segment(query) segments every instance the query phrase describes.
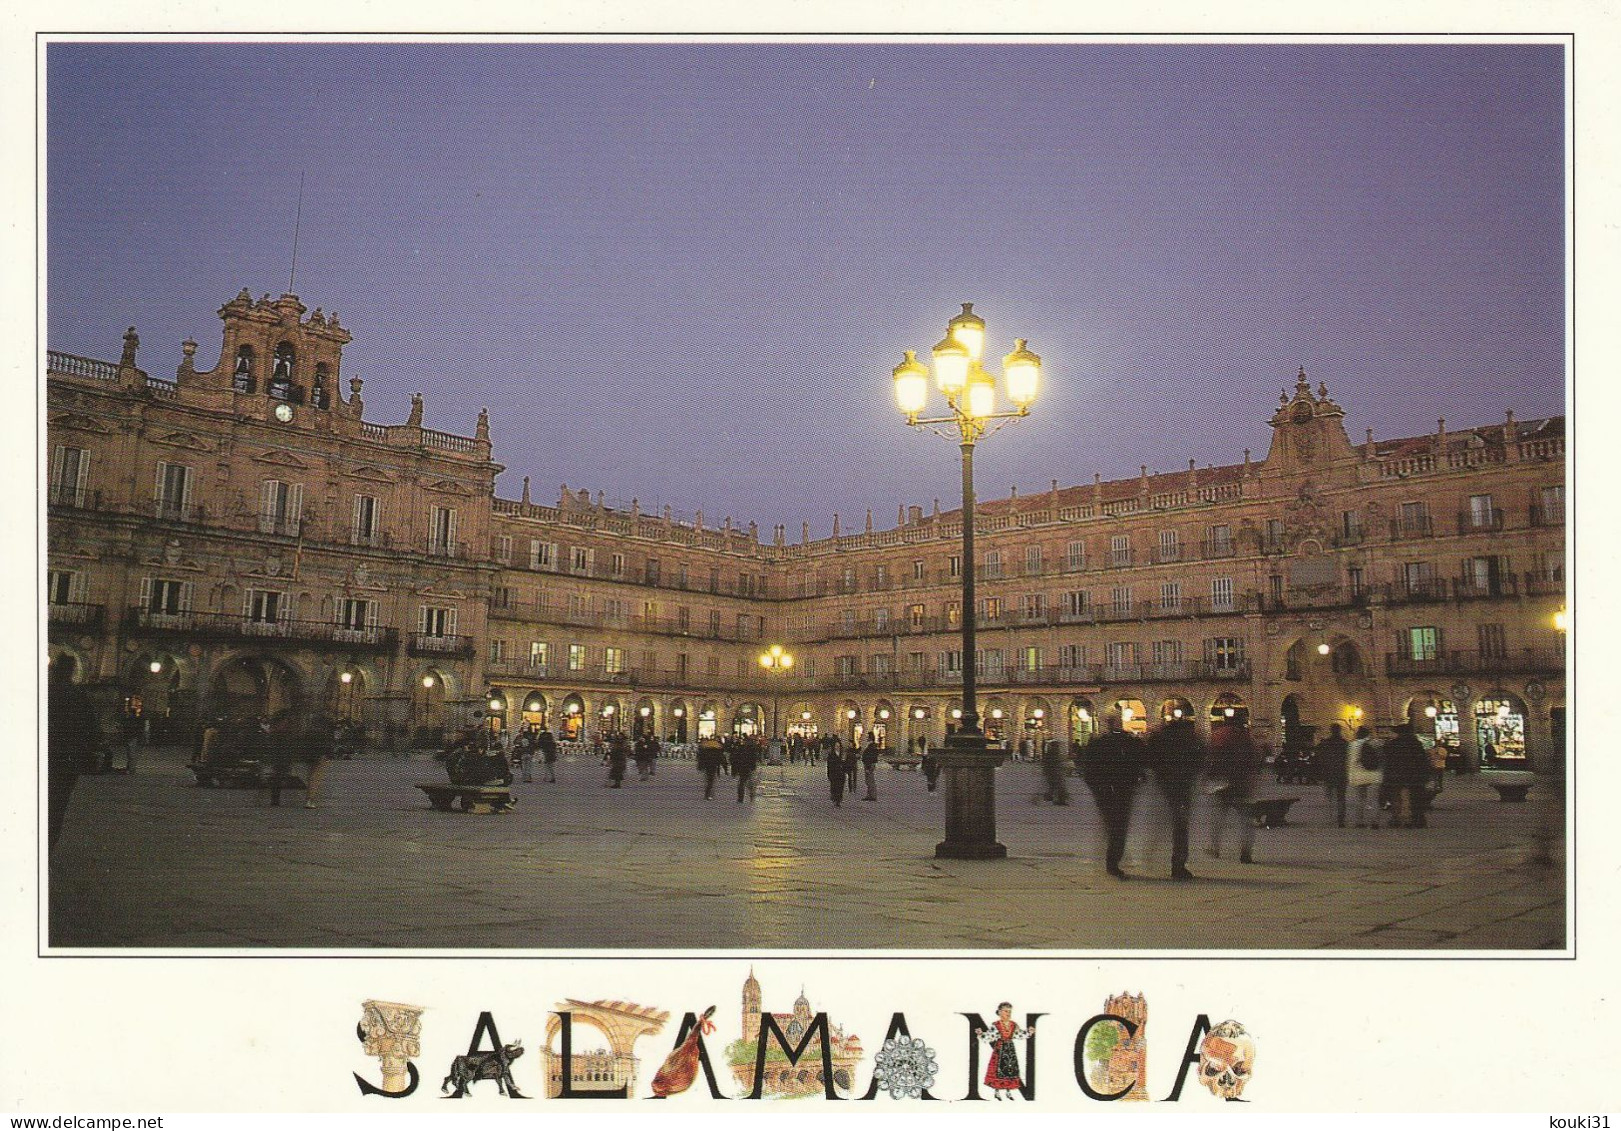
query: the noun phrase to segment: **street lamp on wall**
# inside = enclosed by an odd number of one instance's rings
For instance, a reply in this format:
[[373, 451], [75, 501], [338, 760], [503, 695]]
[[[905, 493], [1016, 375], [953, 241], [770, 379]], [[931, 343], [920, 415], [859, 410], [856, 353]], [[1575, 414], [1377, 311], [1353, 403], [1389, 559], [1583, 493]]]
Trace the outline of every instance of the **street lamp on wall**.
[[934, 384], [945, 399], [947, 411], [941, 416], [923, 417], [929, 396], [929, 370], [910, 349], [892, 373], [896, 403], [910, 427], [922, 427], [957, 443], [961, 454], [962, 503], [962, 654], [963, 692], [960, 723], [941, 751], [940, 764], [945, 775], [946, 837], [935, 849], [938, 857], [979, 859], [1006, 857], [1006, 848], [995, 839], [994, 771], [1004, 754], [989, 744], [981, 731], [977, 700], [973, 455], [976, 443], [989, 431], [1028, 414], [1040, 388], [1041, 362], [1021, 338], [1003, 360], [1003, 380], [1012, 411], [996, 412], [996, 380], [982, 365], [987, 325], [965, 302], [960, 313], [949, 319], [946, 337], [932, 348]]

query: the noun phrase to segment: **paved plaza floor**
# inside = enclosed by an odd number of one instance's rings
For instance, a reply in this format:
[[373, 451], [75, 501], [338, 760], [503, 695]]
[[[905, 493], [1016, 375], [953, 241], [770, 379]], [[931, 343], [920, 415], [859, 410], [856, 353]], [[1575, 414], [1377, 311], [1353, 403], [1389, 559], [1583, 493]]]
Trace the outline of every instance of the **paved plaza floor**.
[[49, 870], [49, 942], [65, 948], [575, 949], [832, 950], [1221, 950], [1492, 951], [1565, 946], [1564, 808], [1553, 785], [1541, 782], [1525, 804], [1503, 804], [1478, 777], [1448, 777], [1427, 830], [1335, 828], [1320, 788], [1266, 784], [1263, 794], [1299, 796], [1288, 827], [1258, 830], [1254, 865], [1241, 865], [1233, 843], [1219, 860], [1205, 855], [1209, 814], [1195, 814], [1192, 883], [1169, 881], [1169, 831], [1151, 784], [1140, 795], [1122, 882], [1103, 873], [1101, 824], [1084, 784], [1072, 777], [1070, 806], [1039, 805], [1040, 769], [1015, 763], [998, 770], [998, 834], [1011, 855], [1004, 861], [937, 861], [943, 794], [928, 794], [919, 773], [879, 768], [877, 801], [849, 797], [835, 810], [821, 766], [762, 767], [758, 799], [738, 805], [729, 777], [706, 802], [692, 762], [661, 761], [655, 779], [604, 789], [604, 768], [583, 760], [563, 761], [557, 784], [519, 782], [515, 813], [482, 815], [432, 811], [414, 782], [443, 782], [443, 768], [428, 756], [371, 755], [331, 764], [319, 807], [308, 810], [295, 792], [274, 809], [254, 790], [197, 788], [177, 751], [149, 751], [135, 774], [81, 778]]

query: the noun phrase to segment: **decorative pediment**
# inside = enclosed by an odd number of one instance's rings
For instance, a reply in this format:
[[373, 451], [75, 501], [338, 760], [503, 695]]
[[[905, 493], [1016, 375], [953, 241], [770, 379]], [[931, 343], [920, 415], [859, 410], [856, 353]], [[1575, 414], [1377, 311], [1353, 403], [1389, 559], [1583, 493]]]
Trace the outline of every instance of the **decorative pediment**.
[[193, 433], [182, 431], [174, 431], [165, 434], [152, 437], [151, 442], [160, 445], [198, 452], [212, 452], [216, 450], [216, 445], [210, 441]]
[[143, 564], [159, 566], [169, 570], [185, 570], [200, 571], [204, 567], [194, 558], [189, 556], [180, 540], [172, 537], [156, 552], [143, 554], [142, 559]]
[[49, 418], [49, 426], [53, 428], [64, 428], [90, 432], [98, 434], [109, 434], [112, 430], [99, 420], [86, 414], [71, 412], [61, 412]]
[[305, 469], [307, 464], [292, 453], [284, 449], [274, 449], [254, 457], [254, 461], [275, 466], [296, 469]]
[[450, 480], [441, 480], [425, 485], [424, 489], [433, 493], [467, 496], [475, 494], [474, 489], [466, 484]]
[[353, 470], [349, 474], [354, 478], [382, 483], [393, 483], [394, 479], [385, 471], [377, 467], [368, 465]]

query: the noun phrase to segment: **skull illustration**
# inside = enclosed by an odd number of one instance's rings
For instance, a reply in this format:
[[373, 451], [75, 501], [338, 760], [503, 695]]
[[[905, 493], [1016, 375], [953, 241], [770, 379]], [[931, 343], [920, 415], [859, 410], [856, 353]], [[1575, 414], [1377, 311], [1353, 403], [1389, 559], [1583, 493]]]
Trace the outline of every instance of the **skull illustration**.
[[1234, 1020], [1226, 1020], [1213, 1027], [1205, 1037], [1200, 1048], [1200, 1082], [1213, 1094], [1228, 1100], [1238, 1100], [1253, 1071], [1255, 1056], [1255, 1044], [1242, 1025]]

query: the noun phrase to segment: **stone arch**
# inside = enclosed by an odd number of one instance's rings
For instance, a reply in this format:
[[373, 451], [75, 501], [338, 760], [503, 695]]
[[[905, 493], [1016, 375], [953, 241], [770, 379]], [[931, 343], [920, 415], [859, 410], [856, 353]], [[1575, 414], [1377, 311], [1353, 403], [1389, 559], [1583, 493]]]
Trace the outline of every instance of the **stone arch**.
[[520, 718], [522, 722], [542, 726], [547, 723], [549, 705], [545, 695], [539, 688], [532, 688], [523, 692], [519, 700]]
[[310, 677], [293, 662], [283, 657], [248, 651], [232, 651], [215, 663], [209, 682], [210, 701], [216, 713], [235, 718], [259, 717], [273, 719], [287, 715], [304, 716], [312, 707], [308, 694]]
[[1000, 696], [991, 696], [985, 700], [981, 709], [981, 728], [983, 733], [994, 741], [998, 741], [1012, 737], [1011, 732], [1016, 723], [1012, 706], [1006, 699]]
[[1076, 696], [1071, 700], [1066, 713], [1068, 725], [1068, 736], [1071, 743], [1076, 746], [1084, 746], [1090, 742], [1097, 729], [1096, 709], [1091, 699], [1083, 696]]
[[697, 718], [697, 738], [718, 737], [720, 733], [720, 708], [714, 700], [705, 700], [699, 708]]
[[564, 697], [559, 706], [559, 715], [558, 738], [564, 741], [577, 741], [583, 737], [585, 728], [586, 706], [583, 697], [577, 693], [571, 693]]
[[632, 732], [635, 737], [658, 733], [661, 722], [658, 706], [651, 698], [643, 696], [639, 699], [632, 709], [633, 713], [631, 719]]
[[1527, 765], [1526, 734], [1527, 706], [1523, 699], [1514, 693], [1502, 688], [1495, 688], [1484, 693], [1474, 701], [1470, 711], [1482, 768], [1519, 768]]
[[691, 722], [691, 710], [685, 699], [676, 699], [669, 704], [669, 734], [677, 743], [685, 743], [691, 740], [692, 735]]
[[73, 645], [53, 643], [48, 647], [48, 667], [55, 668], [64, 657], [72, 663], [69, 681], [75, 684], [82, 684], [90, 681], [90, 673], [86, 658], [82, 651]]
[[733, 713], [731, 732], [735, 734], [762, 735], [767, 724], [764, 706], [754, 701], [746, 701], [738, 704]]
[[1193, 718], [1195, 713], [1192, 703], [1184, 697], [1172, 696], [1164, 699], [1159, 706], [1158, 717], [1163, 721], [1169, 721], [1182, 718]]
[[1209, 720], [1213, 724], [1228, 721], [1247, 727], [1250, 721], [1250, 709], [1242, 697], [1232, 692], [1221, 692], [1211, 701], [1208, 711]]
[[1147, 733], [1148, 725], [1148, 709], [1145, 702], [1138, 693], [1128, 690], [1123, 690], [1116, 693], [1111, 702], [1111, 711], [1121, 717], [1123, 727], [1127, 732], [1141, 736]]
[[[639, 1063], [634, 1051], [636, 1042], [642, 1037], [660, 1032], [669, 1018], [668, 1012], [623, 1001], [565, 999], [549, 1014], [541, 1051], [542, 1071], [551, 1099], [561, 1095], [561, 1053], [553, 1048], [562, 1027], [561, 1012], [570, 1014], [574, 1047], [578, 1050], [580, 1039], [579, 1026], [586, 1025], [600, 1033], [607, 1043], [607, 1055], [611, 1063], [602, 1063], [603, 1058], [593, 1057], [575, 1072], [580, 1077], [595, 1073], [598, 1083], [625, 1084], [630, 1095], [635, 1095]], [[576, 1052], [577, 1063], [582, 1059]]]
[[875, 702], [872, 714], [872, 721], [869, 731], [882, 748], [891, 748], [895, 745], [894, 736], [900, 732], [901, 719], [899, 714], [891, 701], [887, 699], [880, 699]]

